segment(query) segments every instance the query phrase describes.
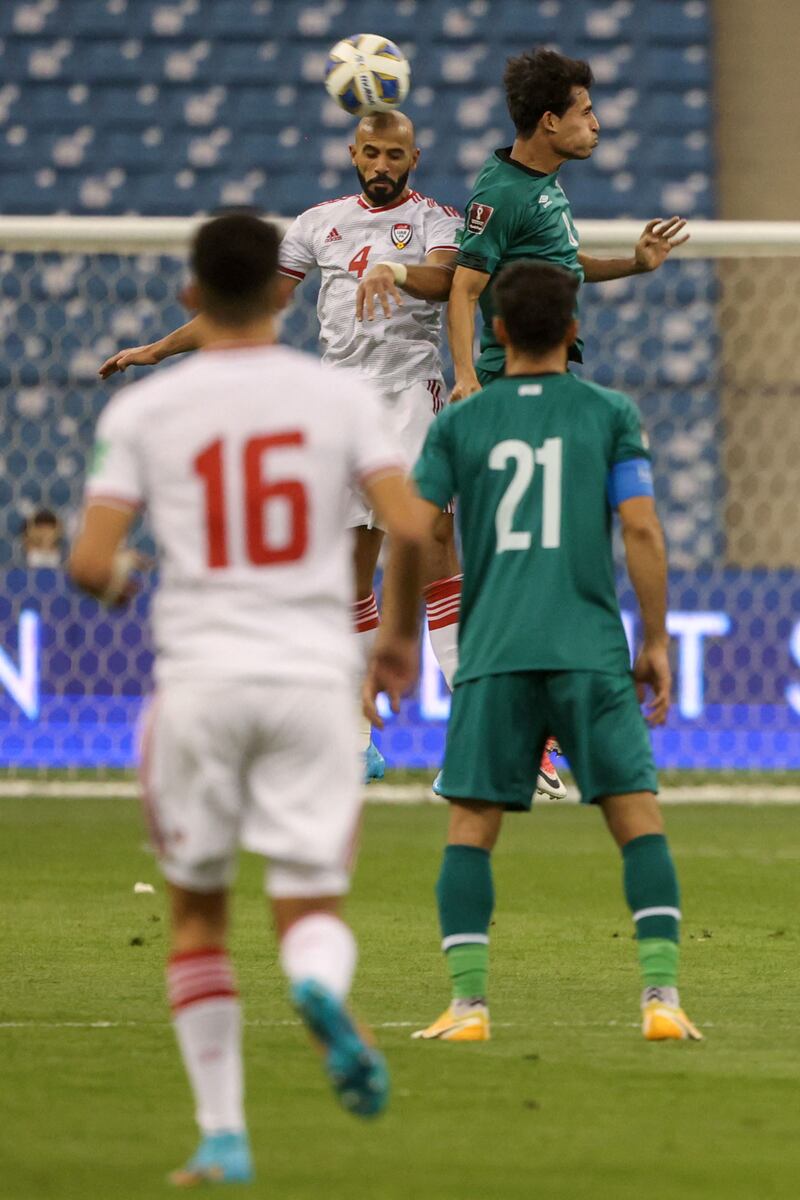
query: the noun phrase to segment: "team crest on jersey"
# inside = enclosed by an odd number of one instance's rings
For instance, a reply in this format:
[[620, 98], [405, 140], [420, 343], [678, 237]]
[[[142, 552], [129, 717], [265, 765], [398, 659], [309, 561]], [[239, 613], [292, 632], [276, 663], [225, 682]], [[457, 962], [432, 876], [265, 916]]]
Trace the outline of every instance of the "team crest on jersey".
[[481, 234], [485, 229], [494, 211], [494, 207], [483, 204], [474, 201], [468, 208], [466, 227], [468, 232], [476, 234]]
[[390, 233], [391, 238], [394, 245], [397, 249], [403, 249], [410, 243], [413, 233], [413, 229], [411, 225], [407, 223], [395, 223], [392, 227]]

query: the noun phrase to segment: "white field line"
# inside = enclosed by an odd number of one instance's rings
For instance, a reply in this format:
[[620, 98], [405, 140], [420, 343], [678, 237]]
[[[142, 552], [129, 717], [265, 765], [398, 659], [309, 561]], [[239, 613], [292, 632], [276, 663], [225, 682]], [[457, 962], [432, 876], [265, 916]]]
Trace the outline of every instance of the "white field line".
[[[148, 1022], [138, 1021], [100, 1021], [86, 1022], [9, 1021], [0, 1023], [0, 1029], [26, 1029], [30, 1030], [63, 1029], [87, 1030], [92, 1029], [166, 1028], [172, 1024], [167, 1021]], [[609, 1020], [605, 1021], [555, 1021], [537, 1024], [539, 1028], [640, 1028], [640, 1022]], [[302, 1023], [298, 1020], [285, 1019], [281, 1020], [246, 1020], [242, 1023], [247, 1027], [271, 1029], [300, 1027]], [[424, 1020], [412, 1021], [371, 1023], [371, 1028], [380, 1030], [403, 1029], [417, 1029], [424, 1026]], [[531, 1028], [531, 1023], [503, 1022], [491, 1021], [494, 1029]], [[715, 1028], [715, 1022], [699, 1023], [701, 1028]]]
[[[665, 804], [683, 804], [702, 803], [756, 805], [775, 804], [800, 805], [800, 785], [780, 784], [769, 786], [762, 783], [750, 785], [742, 783], [706, 783], [694, 786], [664, 786], [659, 798]], [[129, 799], [138, 797], [138, 785], [132, 780], [105, 781], [95, 780], [47, 780], [0, 778], [0, 799], [6, 798], [119, 799]], [[372, 784], [365, 791], [365, 799], [371, 803], [400, 805], [422, 803], [441, 804], [445, 802], [434, 795], [427, 784]], [[573, 788], [564, 800], [537, 797], [536, 804], [574, 804], [578, 797]]]

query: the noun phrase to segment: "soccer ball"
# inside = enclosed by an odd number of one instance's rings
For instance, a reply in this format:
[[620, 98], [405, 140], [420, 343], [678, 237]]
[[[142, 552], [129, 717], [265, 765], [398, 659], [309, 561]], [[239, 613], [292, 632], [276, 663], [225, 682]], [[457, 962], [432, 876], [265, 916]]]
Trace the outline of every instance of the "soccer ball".
[[376, 34], [360, 34], [340, 40], [330, 51], [325, 70], [325, 85], [329, 95], [346, 111], [354, 116], [363, 116], [370, 113], [392, 111], [400, 106], [408, 94], [410, 83], [410, 69], [408, 61], [398, 47], [388, 39]]

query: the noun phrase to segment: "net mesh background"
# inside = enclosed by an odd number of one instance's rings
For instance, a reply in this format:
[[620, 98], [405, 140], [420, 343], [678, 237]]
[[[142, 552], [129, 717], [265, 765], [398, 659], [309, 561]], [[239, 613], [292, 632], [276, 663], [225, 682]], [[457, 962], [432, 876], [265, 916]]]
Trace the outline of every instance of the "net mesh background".
[[[673, 260], [656, 274], [583, 289], [586, 377], [630, 393], [639, 404], [652, 445], [659, 510], [666, 530], [672, 570], [671, 609], [724, 614], [725, 633], [701, 634], [702, 729], [686, 682], [691, 667], [696, 693], [698, 672], [686, 639], [679, 642], [678, 702], [669, 728], [655, 737], [661, 762], [796, 765], [797, 717], [794, 683], [800, 652], [794, 629], [800, 619], [798, 463], [791, 432], [799, 380], [789, 318], [800, 298], [800, 271], [787, 259], [734, 258]], [[24, 517], [41, 505], [56, 510], [70, 532], [74, 527], [96, 417], [116, 388], [147, 371], [138, 369], [104, 383], [96, 375], [100, 361], [119, 348], [153, 340], [186, 319], [177, 299], [186, 269], [180, 256], [6, 253], [0, 256], [0, 389], [7, 398], [0, 468], [0, 567], [7, 572], [0, 621], [8, 665], [22, 667], [19, 615], [36, 612], [41, 622], [40, 708], [36, 718], [25, 714], [6, 688], [0, 703], [0, 755], [4, 762], [28, 767], [57, 762], [78, 766], [131, 764], [135, 713], [150, 685], [151, 655], [145, 618], [151, 583], [129, 612], [111, 615], [71, 591], [59, 571], [25, 572], [20, 532]], [[415, 697], [382, 739], [389, 760], [408, 765], [435, 765], [443, 748], [445, 699], [433, 712]], [[283, 325], [283, 340], [313, 352], [317, 349], [316, 293], [313, 280], [301, 287]], [[635, 612], [634, 599], [621, 576], [623, 608]], [[134, 535], [148, 549], [148, 530], [143, 524]]]

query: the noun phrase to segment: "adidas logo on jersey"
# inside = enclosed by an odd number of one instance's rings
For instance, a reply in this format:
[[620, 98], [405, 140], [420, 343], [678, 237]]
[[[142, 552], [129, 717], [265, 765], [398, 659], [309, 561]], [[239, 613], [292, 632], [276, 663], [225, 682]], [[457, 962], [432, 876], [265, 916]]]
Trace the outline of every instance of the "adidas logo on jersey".
[[325, 240], [325, 244], [336, 242], [343, 240], [337, 229], [333, 227], [328, 234]]

